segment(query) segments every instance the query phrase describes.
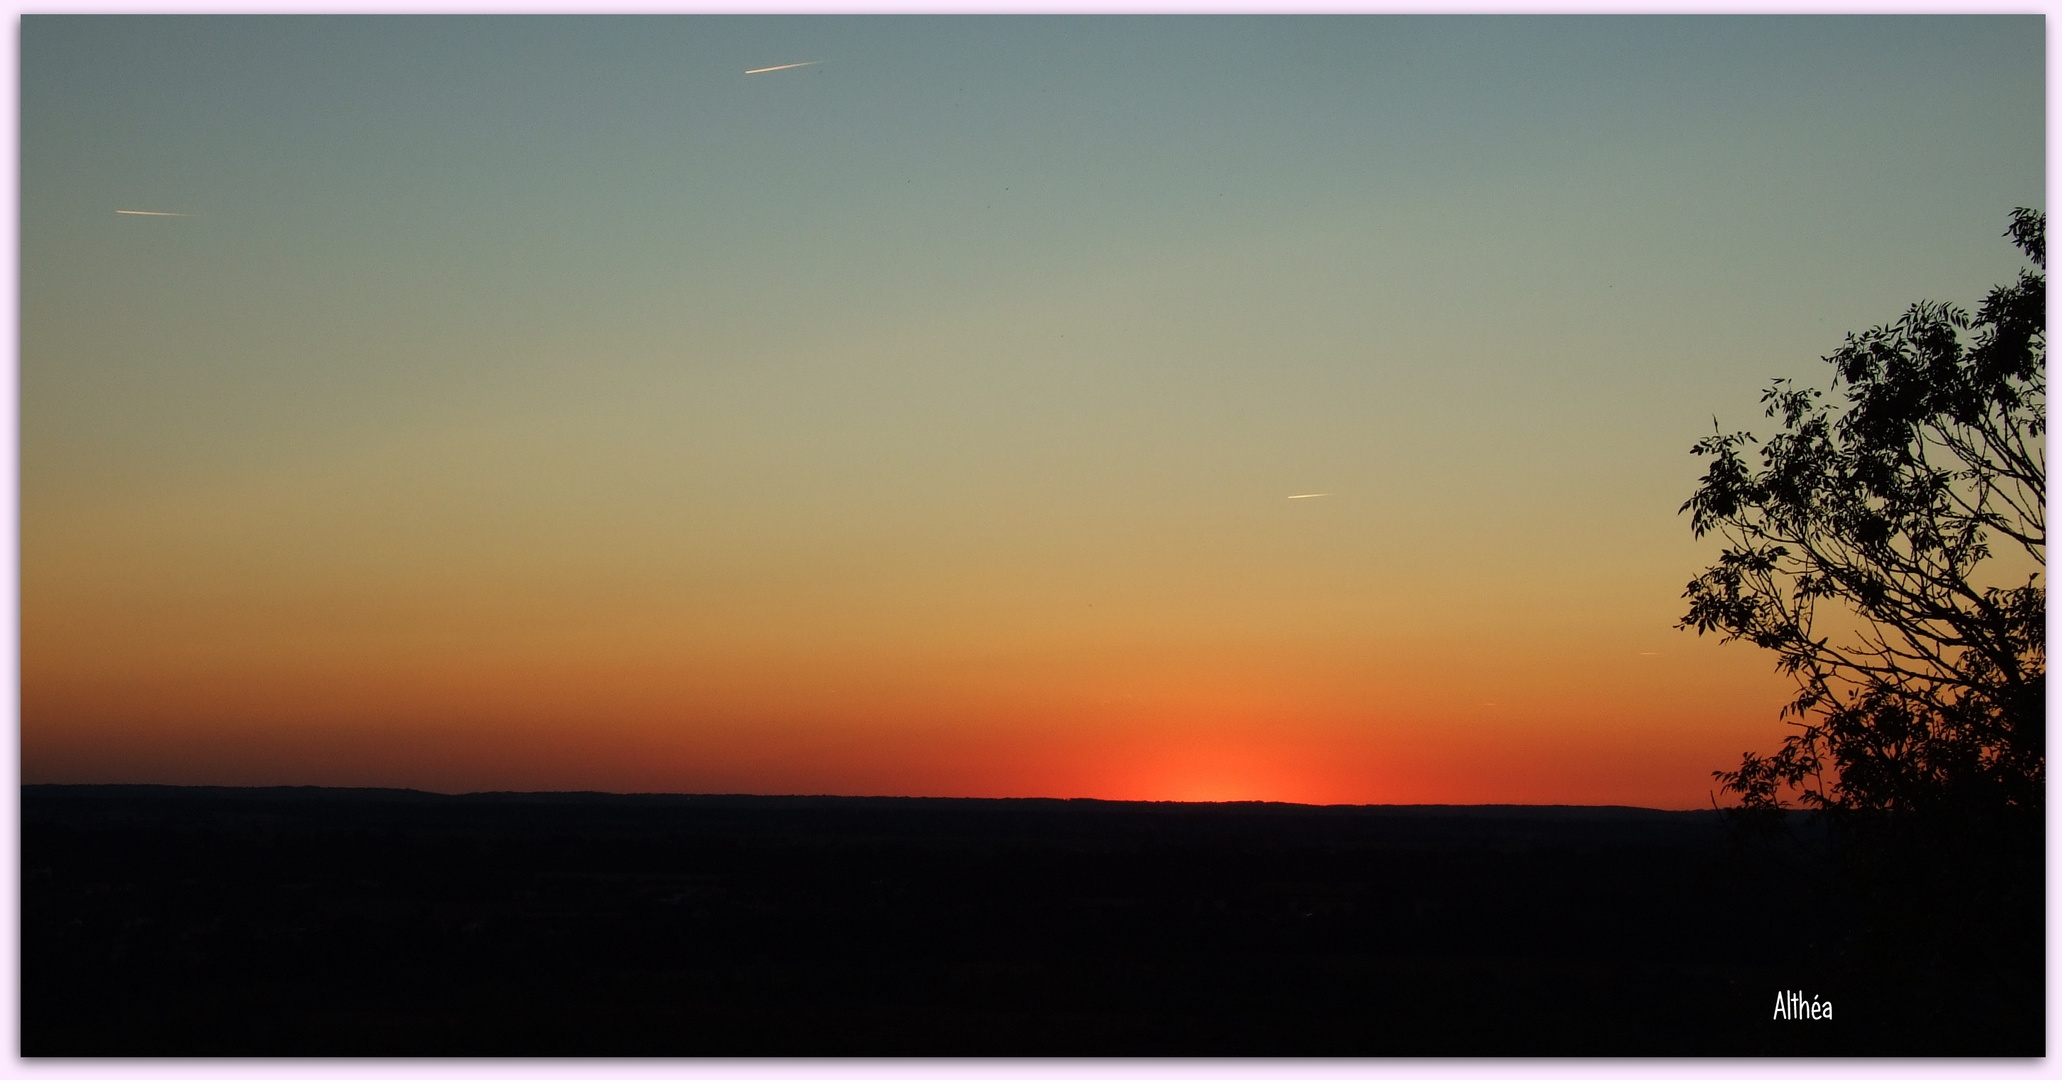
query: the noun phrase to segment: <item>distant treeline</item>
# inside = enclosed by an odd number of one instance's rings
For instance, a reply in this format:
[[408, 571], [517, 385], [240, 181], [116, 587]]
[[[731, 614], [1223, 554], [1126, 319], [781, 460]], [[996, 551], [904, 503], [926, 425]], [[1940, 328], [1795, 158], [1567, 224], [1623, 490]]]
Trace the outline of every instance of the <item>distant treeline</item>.
[[[1824, 830], [1799, 817], [1782, 837], [1737, 833], [1719, 813], [1583, 807], [1341, 807], [1024, 800], [497, 793], [453, 796], [387, 789], [29, 786], [22, 788], [22, 1051], [29, 1056], [214, 1055], [1643, 1055], [2043, 1053], [2041, 999], [2013, 1004], [2026, 972], [1981, 970], [1953, 956], [1921, 955], [1893, 979], [1870, 958]], [[1834, 1003], [1835, 1021], [1773, 1020], [1772, 1004], [1790, 992]], [[2020, 943], [2038, 983], [2042, 927], [2037, 907]]]

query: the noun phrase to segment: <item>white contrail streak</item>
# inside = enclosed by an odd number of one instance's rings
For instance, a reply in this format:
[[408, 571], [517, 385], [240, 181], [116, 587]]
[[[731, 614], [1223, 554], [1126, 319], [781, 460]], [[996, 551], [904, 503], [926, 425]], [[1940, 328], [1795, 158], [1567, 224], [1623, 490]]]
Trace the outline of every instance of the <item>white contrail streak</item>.
[[129, 210], [119, 209], [113, 212], [122, 215], [149, 216], [168, 216], [177, 217], [194, 216], [186, 213], [139, 210]]
[[753, 74], [778, 71], [821, 63], [821, 61], [808, 61], [767, 67], [756, 69], [748, 69], [745, 74]]
[[1290, 499], [1303, 499], [1325, 497], [1329, 497], [1330, 493], [1310, 493], [1308, 494], [1301, 494], [1291, 495], [1286, 498]]

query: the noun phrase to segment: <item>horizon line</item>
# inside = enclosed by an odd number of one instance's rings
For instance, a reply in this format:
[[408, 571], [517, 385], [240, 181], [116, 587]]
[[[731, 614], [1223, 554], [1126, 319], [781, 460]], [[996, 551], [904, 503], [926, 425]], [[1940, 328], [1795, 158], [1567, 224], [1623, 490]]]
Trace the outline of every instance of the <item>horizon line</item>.
[[379, 792], [453, 798], [476, 796], [596, 796], [610, 798], [717, 798], [903, 800], [1005, 802], [1009, 801], [1088, 802], [1158, 806], [1271, 806], [1325, 808], [1599, 809], [1648, 811], [1661, 813], [1712, 812], [1712, 807], [1677, 810], [1627, 804], [1494, 802], [1462, 803], [1319, 803], [1274, 799], [1189, 800], [1165, 799], [1131, 799], [1075, 796], [862, 795], [826, 793], [797, 793], [625, 791], [590, 789], [489, 789], [446, 791], [406, 787], [305, 784], [185, 784], [119, 781], [115, 782], [21, 782], [19, 788], [157, 788], [184, 791], [212, 791]]

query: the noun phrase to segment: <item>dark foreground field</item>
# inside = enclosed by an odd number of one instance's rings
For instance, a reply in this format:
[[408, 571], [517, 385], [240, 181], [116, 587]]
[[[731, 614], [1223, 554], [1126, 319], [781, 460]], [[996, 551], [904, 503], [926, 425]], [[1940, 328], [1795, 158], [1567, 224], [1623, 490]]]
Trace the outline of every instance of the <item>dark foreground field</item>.
[[[1949, 926], [1907, 937], [1899, 907], [1844, 879], [1798, 838], [1743, 844], [1717, 815], [1604, 808], [1378, 808], [959, 800], [569, 795], [441, 796], [402, 791], [29, 786], [22, 790], [22, 1052], [26, 1055], [1463, 1055], [2044, 1054], [2039, 880], [2020, 882], [2021, 907], [1986, 913], [1969, 941]], [[1772, 1020], [1779, 990], [1834, 1003], [1832, 1020]]]

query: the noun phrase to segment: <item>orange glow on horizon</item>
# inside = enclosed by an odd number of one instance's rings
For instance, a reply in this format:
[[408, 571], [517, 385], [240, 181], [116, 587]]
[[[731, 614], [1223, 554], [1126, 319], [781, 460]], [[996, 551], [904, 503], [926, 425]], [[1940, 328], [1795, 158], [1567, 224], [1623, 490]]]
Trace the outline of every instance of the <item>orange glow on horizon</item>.
[[1274, 801], [1316, 804], [1537, 802], [1697, 808], [1708, 804], [1710, 770], [1735, 761], [1744, 737], [1738, 717], [1771, 718], [1781, 692], [1699, 702], [1665, 712], [1576, 712], [1564, 704], [1530, 717], [1498, 716], [1491, 708], [1381, 707], [1378, 698], [1327, 704], [1248, 692], [1209, 710], [1189, 696], [1129, 683], [1129, 703], [1076, 686], [980, 685], [931, 696], [834, 680], [806, 692], [697, 680], [634, 684], [552, 680], [487, 670], [462, 679], [449, 669], [426, 681], [324, 680], [325, 694], [303, 677], [55, 685], [43, 678], [24, 687], [23, 782], [135, 782], [413, 787], [437, 791], [522, 790], [1089, 798], [1150, 801]]

